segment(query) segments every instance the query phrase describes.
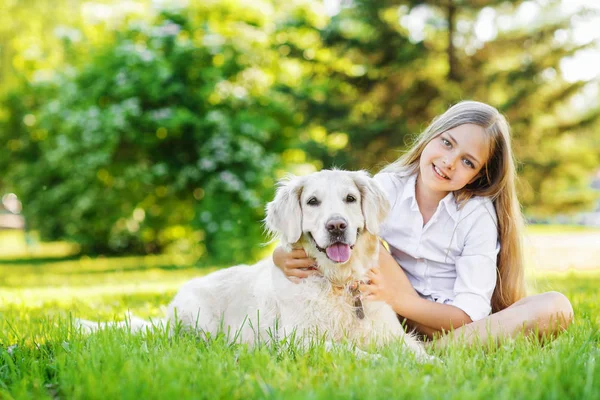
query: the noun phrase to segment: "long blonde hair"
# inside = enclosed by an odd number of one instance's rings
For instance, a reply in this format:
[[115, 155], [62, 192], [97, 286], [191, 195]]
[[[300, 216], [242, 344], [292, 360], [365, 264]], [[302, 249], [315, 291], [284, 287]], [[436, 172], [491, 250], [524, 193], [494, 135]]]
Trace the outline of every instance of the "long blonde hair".
[[500, 243], [500, 251], [497, 258], [497, 283], [492, 298], [492, 312], [503, 310], [525, 296], [524, 265], [521, 238], [524, 222], [516, 192], [516, 169], [511, 147], [510, 129], [505, 117], [493, 107], [483, 103], [472, 101], [463, 101], [453, 106], [434, 120], [417, 139], [413, 146], [397, 160], [386, 167], [382, 171], [410, 175], [418, 173], [420, 157], [426, 145], [440, 134], [463, 124], [474, 124], [482, 127], [489, 139], [489, 158], [475, 181], [453, 193], [460, 208], [473, 196], [487, 197], [493, 202], [498, 218], [498, 231]]

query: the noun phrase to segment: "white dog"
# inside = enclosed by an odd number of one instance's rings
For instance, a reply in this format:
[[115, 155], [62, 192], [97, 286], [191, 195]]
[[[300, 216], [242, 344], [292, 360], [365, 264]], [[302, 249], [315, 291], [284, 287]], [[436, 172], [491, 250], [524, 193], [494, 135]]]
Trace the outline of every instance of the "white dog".
[[[288, 250], [298, 246], [303, 247], [309, 256], [315, 258], [322, 276], [306, 278], [299, 283], [293, 283], [267, 258], [252, 266], [242, 265], [224, 269], [190, 281], [182, 287], [168, 307], [167, 319], [186, 329], [212, 333], [229, 332], [238, 340], [248, 343], [264, 342], [294, 334], [304, 342], [318, 335], [333, 343], [348, 341], [361, 347], [370, 345], [381, 346], [392, 341], [403, 341], [416, 355], [419, 360], [429, 359], [419, 341], [412, 335], [405, 332], [392, 308], [384, 302], [361, 300], [360, 294], [351, 288], [355, 282], [365, 279], [367, 271], [378, 264], [379, 241], [376, 234], [389, 209], [385, 195], [377, 183], [364, 172], [335, 171], [324, 170], [304, 177], [293, 177], [281, 182], [274, 200], [267, 205], [266, 226]], [[134, 330], [149, 324], [135, 318], [129, 322]], [[83, 320], [83, 325], [92, 329], [93, 324]]]
[[308, 255], [316, 259], [323, 277], [306, 278], [300, 283], [291, 283], [269, 257], [253, 266], [242, 265], [218, 271], [185, 284], [168, 307], [168, 318], [192, 329], [214, 332], [223, 329], [238, 333], [238, 338], [251, 344], [258, 340], [269, 340], [274, 336], [282, 337], [293, 332], [305, 339], [317, 333], [334, 342], [348, 340], [360, 346], [372, 343], [379, 346], [400, 338], [421, 358], [426, 355], [421, 345], [411, 334], [406, 334], [391, 307], [382, 302], [362, 302], [358, 293], [350, 289], [353, 283], [364, 279], [368, 270], [377, 266], [379, 246], [377, 231], [389, 208], [385, 195], [376, 182], [364, 172], [332, 171], [325, 170], [303, 177], [295, 177], [280, 183], [274, 200], [267, 205], [266, 226], [289, 251], [292, 246], [302, 246]]

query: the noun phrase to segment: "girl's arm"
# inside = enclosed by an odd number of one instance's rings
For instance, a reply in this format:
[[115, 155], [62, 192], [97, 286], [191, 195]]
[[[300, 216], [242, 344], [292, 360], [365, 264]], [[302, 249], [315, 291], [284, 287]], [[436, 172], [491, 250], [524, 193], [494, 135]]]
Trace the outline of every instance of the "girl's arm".
[[409, 325], [413, 325], [418, 329], [431, 336], [436, 332], [451, 330], [472, 322], [470, 317], [462, 310], [454, 306], [432, 302], [421, 298], [414, 289], [404, 272], [391, 255], [381, 245], [379, 260], [379, 268], [373, 269], [368, 274], [371, 284], [364, 284], [359, 287], [367, 300], [377, 300], [384, 301], [390, 305], [397, 314], [409, 320]]
[[437, 333], [449, 332], [473, 321], [461, 308], [450, 305], [437, 303], [423, 299], [419, 297], [413, 302], [408, 302], [402, 307], [393, 307], [397, 313], [404, 312], [403, 316], [408, 319], [409, 327], [411, 325], [421, 332], [432, 338]]
[[309, 258], [303, 249], [294, 249], [290, 252], [285, 251], [280, 245], [274, 251], [272, 257], [273, 262], [288, 278], [291, 282], [298, 283], [302, 279], [312, 275], [319, 275], [319, 271], [315, 268], [316, 260], [312, 258]]

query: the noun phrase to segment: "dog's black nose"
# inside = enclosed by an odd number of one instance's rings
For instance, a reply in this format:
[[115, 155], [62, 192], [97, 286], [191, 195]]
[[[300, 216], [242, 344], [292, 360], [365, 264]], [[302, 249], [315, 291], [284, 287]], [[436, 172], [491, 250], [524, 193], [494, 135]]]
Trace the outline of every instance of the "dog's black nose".
[[328, 220], [326, 224], [326, 229], [331, 233], [343, 233], [345, 230], [347, 226], [347, 222], [344, 218], [340, 217], [333, 217]]

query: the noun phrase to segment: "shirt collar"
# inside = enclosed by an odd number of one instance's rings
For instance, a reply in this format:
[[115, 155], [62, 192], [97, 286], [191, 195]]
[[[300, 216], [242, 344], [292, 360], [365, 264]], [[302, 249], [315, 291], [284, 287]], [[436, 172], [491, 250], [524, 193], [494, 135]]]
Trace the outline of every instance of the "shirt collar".
[[[411, 208], [414, 210], [418, 210], [418, 205], [416, 199], [416, 184], [417, 174], [413, 174], [408, 177], [405, 188], [399, 202], [403, 202], [410, 199], [411, 203]], [[453, 192], [449, 192], [440, 202], [445, 208], [454, 221], [457, 221], [459, 216], [459, 209], [454, 197]]]

